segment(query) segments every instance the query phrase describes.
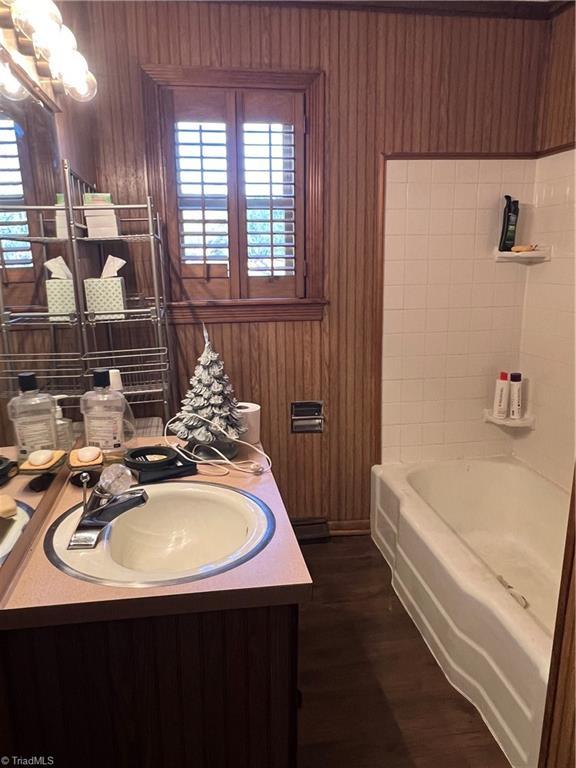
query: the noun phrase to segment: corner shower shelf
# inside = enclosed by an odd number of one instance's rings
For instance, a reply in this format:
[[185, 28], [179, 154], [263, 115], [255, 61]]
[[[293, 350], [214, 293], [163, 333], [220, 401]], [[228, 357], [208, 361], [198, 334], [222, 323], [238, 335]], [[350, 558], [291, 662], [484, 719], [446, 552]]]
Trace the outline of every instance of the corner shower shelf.
[[535, 429], [535, 416], [528, 414], [519, 419], [503, 418], [505, 419], [494, 417], [490, 409], [484, 409], [483, 414], [483, 420], [486, 422], [493, 423], [499, 426], [512, 428]]
[[495, 249], [495, 261], [505, 263], [505, 262], [529, 264], [540, 263], [551, 260], [552, 252], [552, 246], [539, 246], [535, 251], [516, 252], [502, 251]]

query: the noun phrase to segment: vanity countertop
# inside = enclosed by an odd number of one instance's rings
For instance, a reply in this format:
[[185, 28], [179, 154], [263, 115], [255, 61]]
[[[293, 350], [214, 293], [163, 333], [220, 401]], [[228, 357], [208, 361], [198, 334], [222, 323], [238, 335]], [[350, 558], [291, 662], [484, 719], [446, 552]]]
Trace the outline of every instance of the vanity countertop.
[[[185, 613], [301, 603], [310, 598], [312, 582], [273, 475], [269, 472], [259, 476], [231, 471], [226, 477], [201, 474], [173, 482], [211, 482], [247, 491], [262, 499], [272, 510], [276, 523], [276, 532], [266, 547], [253, 558], [233, 569], [204, 579], [173, 585], [146, 587], [107, 586], [78, 579], [64, 573], [49, 562], [43, 548], [45, 533], [53, 521], [71, 507], [81, 501], [82, 491], [66, 482], [14, 576], [0, 603], [0, 629], [7, 629]], [[243, 447], [238, 458], [258, 460], [258, 453]], [[159, 444], [157, 439], [137, 441], [142, 445]]]

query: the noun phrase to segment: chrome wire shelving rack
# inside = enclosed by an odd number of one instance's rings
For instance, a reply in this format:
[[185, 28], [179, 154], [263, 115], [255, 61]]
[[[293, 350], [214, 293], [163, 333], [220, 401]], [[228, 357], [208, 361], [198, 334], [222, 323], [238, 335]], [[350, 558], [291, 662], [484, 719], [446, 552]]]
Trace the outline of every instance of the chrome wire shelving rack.
[[[2, 240], [28, 242], [34, 249], [34, 258], [40, 260], [63, 254], [73, 277], [76, 312], [58, 314], [42, 306], [11, 306], [6, 295], [7, 280], [0, 281], [0, 397], [10, 397], [17, 392], [17, 374], [24, 370], [36, 371], [40, 386], [53, 394], [66, 395], [66, 405], [74, 406], [82, 393], [91, 387], [93, 369], [100, 367], [118, 368], [121, 373], [125, 394], [131, 405], [160, 405], [164, 422], [170, 418], [171, 409], [169, 377], [170, 367], [169, 340], [167, 327], [165, 254], [160, 216], [155, 210], [150, 195], [140, 204], [83, 205], [84, 193], [97, 191], [71, 169], [69, 161], [62, 160], [64, 205], [0, 205], [0, 212], [26, 212], [30, 235], [5, 235]], [[105, 249], [114, 243], [126, 243], [122, 256], [147, 259], [151, 286], [150, 295], [128, 295], [122, 312], [98, 312], [87, 311], [84, 295], [84, 280], [88, 271], [101, 270]], [[89, 236], [84, 212], [95, 209], [116, 211], [120, 232], [117, 236], [98, 238]], [[64, 212], [67, 237], [56, 236], [62, 229], [56, 226], [57, 214]], [[138, 257], [132, 253], [132, 248], [138, 248]], [[2, 262], [3, 270], [10, 268]]]

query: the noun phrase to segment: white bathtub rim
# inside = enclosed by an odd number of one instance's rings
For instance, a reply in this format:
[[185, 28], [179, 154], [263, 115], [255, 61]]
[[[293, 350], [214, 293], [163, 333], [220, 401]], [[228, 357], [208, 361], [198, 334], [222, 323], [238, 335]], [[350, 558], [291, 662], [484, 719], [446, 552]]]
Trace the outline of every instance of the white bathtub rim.
[[[415, 468], [425, 466], [424, 462], [416, 464], [399, 464], [377, 465], [372, 469], [399, 498], [399, 514], [426, 542], [435, 556], [461, 588], [481, 603], [487, 604], [513, 638], [521, 638], [521, 644], [544, 681], [548, 678], [552, 644], [552, 636], [508, 594], [484, 562], [462, 541], [458, 535], [418, 493], [408, 482], [406, 475]], [[465, 585], [461, 584], [461, 573], [468, 573], [471, 577]], [[466, 459], [462, 461], [487, 461], [484, 459]], [[425, 462], [431, 466], [439, 462]]]

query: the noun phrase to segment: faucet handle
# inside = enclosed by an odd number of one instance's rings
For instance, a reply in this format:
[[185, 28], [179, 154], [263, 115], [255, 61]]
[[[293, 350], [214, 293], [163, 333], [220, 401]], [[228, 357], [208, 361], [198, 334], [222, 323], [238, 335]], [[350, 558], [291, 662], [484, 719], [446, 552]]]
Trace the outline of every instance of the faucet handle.
[[117, 496], [123, 494], [129, 489], [133, 482], [133, 477], [129, 469], [122, 464], [116, 463], [110, 465], [103, 470], [98, 483], [97, 489], [99, 494], [104, 495], [110, 495]]

